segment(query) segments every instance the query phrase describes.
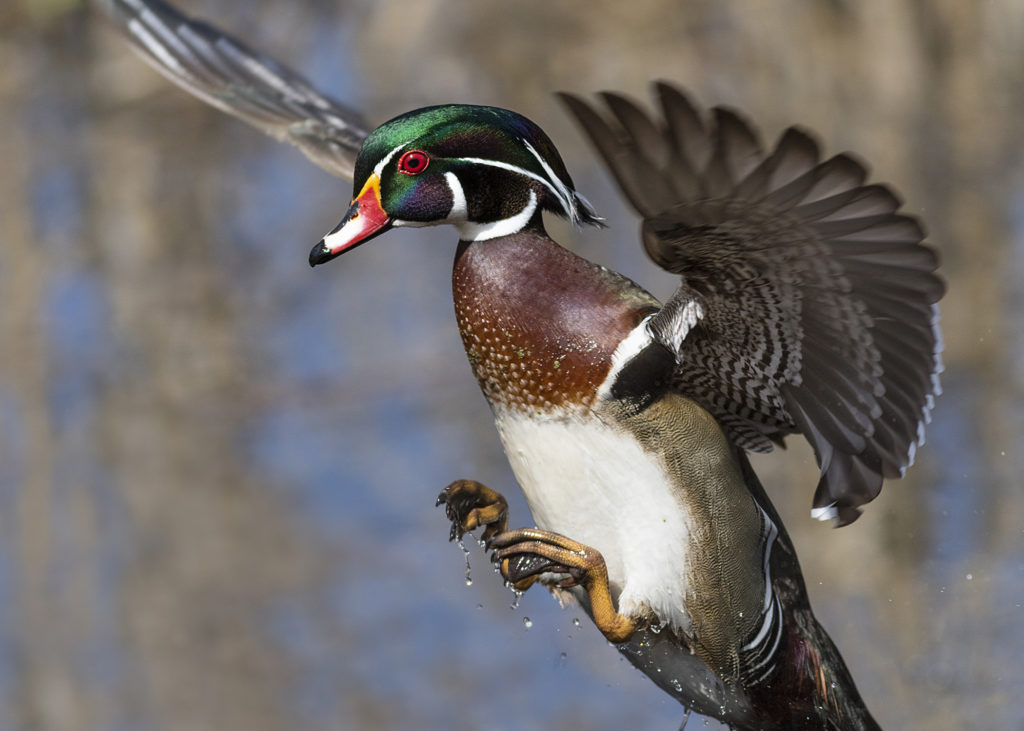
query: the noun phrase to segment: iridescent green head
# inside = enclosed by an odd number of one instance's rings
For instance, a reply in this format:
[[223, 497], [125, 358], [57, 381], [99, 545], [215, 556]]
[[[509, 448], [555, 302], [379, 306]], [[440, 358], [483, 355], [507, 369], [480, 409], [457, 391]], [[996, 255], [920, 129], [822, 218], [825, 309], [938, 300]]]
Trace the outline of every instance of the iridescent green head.
[[365, 141], [356, 162], [354, 199], [348, 212], [339, 225], [310, 253], [311, 266], [322, 263], [396, 226], [424, 226], [450, 223], [458, 228], [461, 240], [476, 241], [507, 235], [541, 224], [541, 211], [547, 210], [578, 223], [600, 224], [600, 219], [578, 193], [553, 143], [537, 125], [520, 115], [501, 108], [464, 105], [447, 105], [420, 109], [395, 118], [378, 127]]

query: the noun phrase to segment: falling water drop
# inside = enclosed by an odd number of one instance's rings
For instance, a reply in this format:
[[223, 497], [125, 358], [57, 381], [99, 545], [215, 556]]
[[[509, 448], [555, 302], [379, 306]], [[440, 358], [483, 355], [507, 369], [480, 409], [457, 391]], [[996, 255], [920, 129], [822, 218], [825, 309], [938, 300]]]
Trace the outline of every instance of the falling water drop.
[[580, 622], [579, 618], [573, 618], [573, 624], [575, 627], [579, 627], [580, 626]]
[[533, 626], [533, 622], [532, 621], [529, 617], [524, 617], [523, 620], [524, 627], [528, 630]]
[[684, 731], [687, 725], [690, 718], [691, 713], [691, 709], [687, 708], [685, 711], [684, 716], [680, 725], [678, 731]]
[[516, 610], [518, 607], [521, 598], [524, 592], [514, 589], [513, 590], [514, 598], [512, 604], [510, 605], [510, 609]]
[[471, 586], [473, 582], [471, 576], [470, 555], [468, 550], [464, 544], [463, 540], [460, 538], [457, 542], [464, 555], [465, 565], [465, 580], [466, 586]]

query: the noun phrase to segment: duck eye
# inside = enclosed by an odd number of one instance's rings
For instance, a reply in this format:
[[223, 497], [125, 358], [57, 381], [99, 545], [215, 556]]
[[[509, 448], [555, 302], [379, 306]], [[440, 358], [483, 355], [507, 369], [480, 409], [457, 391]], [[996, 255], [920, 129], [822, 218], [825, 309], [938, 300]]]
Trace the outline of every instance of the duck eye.
[[414, 150], [406, 152], [402, 155], [398, 162], [398, 168], [399, 172], [410, 175], [418, 175], [426, 169], [429, 163], [429, 158], [427, 154], [418, 150]]

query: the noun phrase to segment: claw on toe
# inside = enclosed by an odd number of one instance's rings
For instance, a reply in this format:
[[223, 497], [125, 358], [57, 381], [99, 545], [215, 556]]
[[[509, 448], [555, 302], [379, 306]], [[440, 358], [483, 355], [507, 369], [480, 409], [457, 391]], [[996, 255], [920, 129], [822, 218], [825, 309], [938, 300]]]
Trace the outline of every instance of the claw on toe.
[[518, 591], [523, 591], [532, 586], [542, 573], [567, 574], [567, 578], [557, 583], [558, 588], [570, 588], [576, 585], [579, 572], [542, 556], [526, 553], [516, 553], [504, 558], [500, 558], [495, 554], [496, 560], [500, 561], [499, 569], [503, 577]]
[[634, 620], [618, 612], [611, 597], [606, 564], [599, 551], [558, 534], [534, 528], [509, 531], [496, 535], [490, 543], [502, 574], [519, 591], [531, 586], [542, 573], [566, 574], [566, 578], [557, 583], [560, 588], [583, 587], [587, 592], [594, 622], [609, 641], [615, 643], [627, 642], [639, 626]]
[[478, 482], [470, 480], [457, 480], [446, 487], [437, 498], [436, 505], [444, 505], [447, 518], [451, 521], [450, 540], [461, 539], [465, 533], [483, 526], [482, 538], [488, 548], [494, 550], [493, 560], [497, 563], [502, 576], [518, 591], [525, 591], [543, 574], [565, 575], [556, 585], [561, 588], [582, 587], [587, 593], [594, 622], [609, 641], [616, 643], [627, 641], [639, 627], [634, 620], [617, 612], [611, 597], [606, 564], [599, 551], [558, 534], [534, 528], [508, 531], [508, 504], [503, 496]]
[[473, 480], [456, 480], [449, 485], [439, 494], [435, 506], [444, 504], [446, 515], [451, 523], [449, 540], [461, 539], [464, 534], [482, 526], [486, 526], [481, 538], [486, 542], [507, 529], [507, 502], [501, 494]]

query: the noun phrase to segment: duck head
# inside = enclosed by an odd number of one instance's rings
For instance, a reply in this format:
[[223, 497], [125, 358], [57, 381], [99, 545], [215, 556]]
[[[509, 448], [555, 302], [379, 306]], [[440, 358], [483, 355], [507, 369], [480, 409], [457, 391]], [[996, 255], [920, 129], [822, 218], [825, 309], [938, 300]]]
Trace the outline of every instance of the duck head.
[[343, 220], [310, 252], [310, 266], [320, 265], [394, 227], [451, 224], [458, 228], [461, 241], [479, 241], [512, 234], [531, 227], [542, 227], [541, 212], [546, 210], [577, 223], [601, 224], [588, 203], [579, 195], [553, 143], [537, 125], [517, 113], [491, 106], [447, 105], [415, 110], [384, 123], [367, 137], [355, 163], [354, 198]]

